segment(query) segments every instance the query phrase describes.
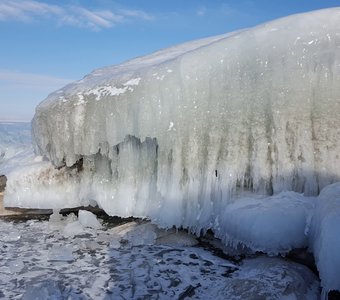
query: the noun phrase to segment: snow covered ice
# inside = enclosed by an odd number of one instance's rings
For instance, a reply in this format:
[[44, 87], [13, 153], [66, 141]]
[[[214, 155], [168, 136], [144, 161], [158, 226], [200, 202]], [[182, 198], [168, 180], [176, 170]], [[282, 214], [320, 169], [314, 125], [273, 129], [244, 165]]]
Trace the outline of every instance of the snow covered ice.
[[[144, 217], [165, 228], [183, 227], [198, 235], [210, 229], [227, 244], [246, 247], [271, 254], [286, 253], [292, 249], [309, 246], [315, 256], [323, 287], [327, 290], [339, 288], [340, 275], [338, 265], [340, 249], [336, 226], [339, 214], [339, 197], [332, 192], [340, 176], [340, 8], [334, 8], [284, 18], [250, 29], [188, 43], [167, 49], [117, 65], [96, 70], [82, 79], [52, 94], [38, 106], [32, 124], [34, 148], [37, 154], [50, 161], [29, 161], [23, 167], [9, 170], [4, 205], [18, 207], [55, 208], [97, 205], [110, 215]], [[79, 221], [68, 223], [66, 231], [73, 235], [83, 227]], [[120, 248], [120, 242], [111, 240], [112, 249]], [[154, 237], [152, 233], [145, 239], [151, 243]]]
[[[132, 222], [113, 227], [111, 223], [104, 223], [101, 228], [86, 234], [81, 232], [71, 237], [65, 237], [60, 230], [51, 230], [49, 224], [57, 222], [53, 217], [51, 221], [33, 220], [12, 222], [0, 220], [0, 247], [1, 251], [0, 270], [0, 297], [6, 299], [36, 299], [40, 300], [53, 299], [178, 299], [190, 295], [195, 299], [247, 299], [250, 290], [241, 287], [250, 287], [256, 297], [266, 296], [270, 299], [285, 299], [282, 297], [294, 295], [294, 299], [317, 300], [319, 283], [315, 275], [305, 267], [283, 259], [260, 257], [237, 262], [228, 260], [214, 255], [201, 247], [185, 246], [186, 242], [172, 246], [162, 244], [161, 237], [175, 235], [175, 232], [162, 231], [150, 223]], [[8, 242], [3, 241], [4, 234], [13, 230], [19, 231], [23, 234], [20, 240]], [[143, 244], [139, 236], [141, 232], [147, 236], [154, 236], [154, 243], [147, 241]], [[119, 247], [111, 247], [110, 240], [119, 240]], [[194, 238], [184, 232], [180, 232], [183, 242], [186, 234], [188, 240]], [[60, 218], [61, 226], [66, 226], [65, 219]]]

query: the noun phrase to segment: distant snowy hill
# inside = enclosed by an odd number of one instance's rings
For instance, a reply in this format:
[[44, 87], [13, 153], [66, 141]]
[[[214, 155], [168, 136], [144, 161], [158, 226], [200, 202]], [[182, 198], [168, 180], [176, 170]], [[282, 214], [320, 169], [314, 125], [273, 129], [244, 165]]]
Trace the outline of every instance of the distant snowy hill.
[[5, 161], [11, 158], [20, 152], [24, 151], [31, 147], [31, 124], [28, 122], [0, 122], [0, 165]]

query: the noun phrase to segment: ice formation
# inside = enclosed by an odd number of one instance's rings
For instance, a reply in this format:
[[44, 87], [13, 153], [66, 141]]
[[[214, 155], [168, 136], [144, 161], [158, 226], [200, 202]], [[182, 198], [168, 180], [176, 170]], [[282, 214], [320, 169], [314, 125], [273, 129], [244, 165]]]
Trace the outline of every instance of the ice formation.
[[[173, 225], [187, 225], [199, 233], [201, 229], [212, 227], [222, 208], [244, 190], [267, 194], [290, 190], [314, 196], [325, 186], [339, 179], [340, 121], [339, 117], [340, 73], [340, 9], [334, 8], [280, 19], [251, 29], [189, 43], [168, 49], [115, 66], [99, 69], [82, 79], [52, 94], [38, 106], [32, 123], [35, 148], [38, 153], [47, 157], [60, 171], [44, 171], [49, 186], [62, 186], [64, 176], [77, 182], [75, 197], [66, 197], [57, 203], [61, 206], [85, 205], [94, 200], [110, 214], [126, 216], [149, 216], [166, 226]], [[25, 201], [25, 195], [13, 196], [21, 188], [10, 186], [7, 195], [7, 205], [29, 205], [31, 200]], [[42, 197], [35, 196], [35, 206], [55, 206], [52, 201], [44, 204], [46, 193], [42, 192]]]
[[[340, 8], [334, 8], [284, 18], [247, 30], [197, 41], [171, 48], [115, 66], [99, 69], [82, 79], [52, 94], [38, 106], [32, 124], [34, 146], [37, 153], [48, 158], [50, 162], [34, 162], [25, 169], [9, 172], [4, 204], [8, 206], [55, 208], [97, 204], [111, 215], [146, 217], [164, 227], [183, 226], [198, 234], [210, 228], [228, 243], [242, 243], [255, 249], [270, 252], [285, 252], [294, 247], [306, 247], [308, 234], [320, 269], [324, 287], [340, 289], [333, 281], [338, 278], [328, 266], [327, 254], [329, 242], [336, 234], [332, 225], [338, 216], [329, 215], [333, 201], [323, 203], [320, 196], [315, 217], [309, 234], [310, 216], [314, 200], [287, 191], [316, 196], [323, 187], [340, 180]], [[273, 196], [248, 204], [242, 195], [249, 193]], [[277, 228], [267, 228], [273, 222]], [[282, 213], [287, 208], [287, 219]]]
[[314, 211], [315, 198], [305, 197], [301, 194], [293, 192], [283, 192], [277, 195], [269, 197], [247, 198], [240, 199], [232, 204], [227, 205], [222, 216], [223, 221], [216, 234], [226, 243], [224, 244], [233, 246], [234, 248], [246, 246], [254, 251], [260, 251], [275, 255], [279, 253], [284, 254], [293, 249], [300, 248], [304, 248], [308, 246], [308, 231], [311, 217]]
[[310, 238], [311, 248], [313, 251], [320, 276], [322, 285], [327, 290], [340, 290], [340, 237], [339, 233], [340, 215], [340, 183], [335, 183], [323, 189], [320, 193], [311, 228]]

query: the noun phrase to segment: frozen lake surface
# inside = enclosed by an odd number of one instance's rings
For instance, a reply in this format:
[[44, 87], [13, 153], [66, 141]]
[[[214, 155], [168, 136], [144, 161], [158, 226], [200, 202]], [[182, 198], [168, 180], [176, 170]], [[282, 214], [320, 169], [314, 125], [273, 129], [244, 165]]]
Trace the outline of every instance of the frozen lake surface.
[[164, 231], [149, 223], [139, 220], [118, 225], [118, 222], [103, 222], [98, 230], [90, 227], [96, 227], [90, 218], [79, 219], [72, 214], [65, 218], [53, 218], [48, 222], [48, 217], [11, 219], [0, 219], [0, 249], [2, 258], [0, 262], [0, 298], [11, 299], [188, 299], [318, 299], [319, 291], [319, 282], [312, 272], [305, 267], [284, 259], [258, 256], [252, 258], [228, 260], [220, 256], [216, 256], [212, 250], [196, 244], [196, 238], [180, 231]]

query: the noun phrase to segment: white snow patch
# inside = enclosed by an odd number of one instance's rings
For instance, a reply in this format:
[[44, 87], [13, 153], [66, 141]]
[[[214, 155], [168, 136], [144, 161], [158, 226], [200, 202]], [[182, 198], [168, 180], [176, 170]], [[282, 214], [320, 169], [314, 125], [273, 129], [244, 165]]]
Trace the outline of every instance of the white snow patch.
[[99, 86], [99, 87], [89, 90], [84, 93], [86, 95], [95, 95], [95, 99], [98, 101], [101, 100], [102, 97], [109, 96], [117, 96], [121, 94], [123, 94], [127, 91], [127, 87], [122, 88], [118, 88], [114, 86]]
[[139, 85], [141, 78], [137, 77], [139, 78], [135, 78], [131, 79], [122, 85], [127, 86], [135, 86]]

